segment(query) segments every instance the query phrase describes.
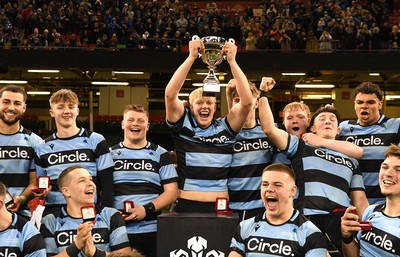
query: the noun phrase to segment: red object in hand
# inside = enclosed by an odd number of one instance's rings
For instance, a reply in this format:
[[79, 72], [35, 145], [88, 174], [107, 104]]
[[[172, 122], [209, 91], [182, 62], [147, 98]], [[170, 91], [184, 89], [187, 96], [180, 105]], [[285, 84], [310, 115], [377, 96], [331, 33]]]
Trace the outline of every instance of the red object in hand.
[[93, 222], [94, 225], [96, 222], [96, 209], [94, 204], [88, 204], [81, 207], [81, 211], [83, 222]]
[[371, 222], [367, 221], [361, 221], [359, 222], [361, 229], [361, 230], [365, 231], [369, 231], [372, 230], [372, 226]]
[[124, 208], [124, 213], [129, 214], [130, 214], [129, 210], [133, 208], [134, 208], [134, 202], [130, 200], [126, 200], [123, 202]]

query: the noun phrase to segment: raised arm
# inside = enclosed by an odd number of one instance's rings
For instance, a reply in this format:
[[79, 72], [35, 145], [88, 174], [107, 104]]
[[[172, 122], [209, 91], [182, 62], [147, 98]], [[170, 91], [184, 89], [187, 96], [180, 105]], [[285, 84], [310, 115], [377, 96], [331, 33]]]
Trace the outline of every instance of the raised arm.
[[260, 85], [261, 95], [259, 102], [259, 116], [262, 128], [268, 137], [274, 144], [279, 150], [285, 150], [287, 147], [289, 134], [285, 131], [280, 129], [275, 126], [274, 121], [273, 115], [267, 97], [263, 96], [264, 94], [272, 89], [276, 83], [274, 79], [269, 77], [263, 77]]
[[356, 159], [360, 159], [363, 156], [364, 152], [362, 148], [352, 143], [346, 141], [327, 139], [318, 136], [318, 135], [311, 133], [307, 133], [302, 135], [302, 139], [309, 144], [314, 146], [317, 147], [322, 147], [339, 152], [340, 152], [348, 156]]
[[232, 108], [233, 104], [233, 98], [232, 94], [233, 90], [235, 87], [235, 81], [236, 80], [232, 79], [228, 82], [228, 84], [226, 88], [226, 98], [228, 110], [230, 110]]
[[179, 100], [178, 94], [182, 87], [189, 72], [191, 67], [204, 47], [203, 42], [199, 39], [189, 41], [189, 56], [185, 60], [175, 72], [166, 87], [165, 92], [166, 118], [170, 122], [175, 122], [179, 120], [183, 116], [184, 112], [184, 101]]
[[237, 104], [230, 109], [227, 118], [229, 123], [231, 127], [234, 131], [239, 132], [242, 128], [247, 118], [247, 116], [251, 109], [252, 105], [253, 99], [249, 84], [246, 76], [243, 72], [239, 66], [236, 61], [237, 46], [231, 42], [227, 42], [224, 46], [222, 50], [226, 55], [227, 61], [230, 66], [231, 71], [234, 79], [235, 79], [236, 89], [239, 96], [240, 100], [239, 104]]

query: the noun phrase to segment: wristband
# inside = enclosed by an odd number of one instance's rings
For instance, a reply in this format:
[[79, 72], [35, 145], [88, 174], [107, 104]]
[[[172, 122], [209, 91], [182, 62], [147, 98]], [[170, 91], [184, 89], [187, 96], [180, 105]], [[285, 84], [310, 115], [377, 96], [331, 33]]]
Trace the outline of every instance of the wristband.
[[260, 92], [260, 98], [264, 97], [268, 98], [268, 95], [266, 91], [260, 90], [261, 94]]
[[21, 206], [25, 204], [27, 202], [27, 198], [25, 196], [21, 195], [19, 196], [14, 197], [17, 199], [18, 199], [19, 202]]
[[27, 203], [27, 198], [23, 195], [18, 196], [20, 197], [21, 204], [23, 204]]
[[142, 206], [144, 207], [144, 208], [146, 212], [146, 216], [151, 215], [149, 214], [154, 214], [156, 211], [154, 204], [151, 202]]
[[66, 248], [66, 253], [67, 251], [68, 256], [73, 257], [77, 257], [78, 255], [78, 254], [82, 251], [78, 249], [74, 241], [71, 245]]
[[354, 238], [352, 234], [350, 237], [346, 238], [342, 236], [342, 243], [347, 244], [348, 244], [352, 243]]
[[98, 248], [96, 248], [96, 250], [93, 256], [94, 257], [106, 257], [106, 252]]

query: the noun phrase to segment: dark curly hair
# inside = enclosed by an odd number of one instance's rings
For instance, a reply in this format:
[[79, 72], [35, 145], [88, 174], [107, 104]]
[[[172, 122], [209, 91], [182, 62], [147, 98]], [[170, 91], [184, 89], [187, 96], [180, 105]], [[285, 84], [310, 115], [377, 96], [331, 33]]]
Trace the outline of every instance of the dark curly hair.
[[354, 100], [359, 93], [368, 94], [375, 94], [381, 102], [383, 99], [384, 94], [383, 92], [378, 85], [371, 82], [364, 82], [357, 86], [353, 92], [353, 93]]

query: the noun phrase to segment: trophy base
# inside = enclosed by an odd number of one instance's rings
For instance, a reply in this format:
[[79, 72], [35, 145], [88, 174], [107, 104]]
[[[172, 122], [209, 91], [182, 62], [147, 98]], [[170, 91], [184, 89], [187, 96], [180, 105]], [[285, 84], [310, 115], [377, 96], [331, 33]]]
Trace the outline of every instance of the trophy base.
[[213, 97], [220, 98], [220, 92], [219, 92], [203, 91], [202, 96], [209, 97]]
[[220, 87], [218, 79], [214, 76], [216, 75], [208, 75], [203, 81], [203, 94], [201, 95], [208, 97], [214, 97], [219, 98], [220, 96]]

